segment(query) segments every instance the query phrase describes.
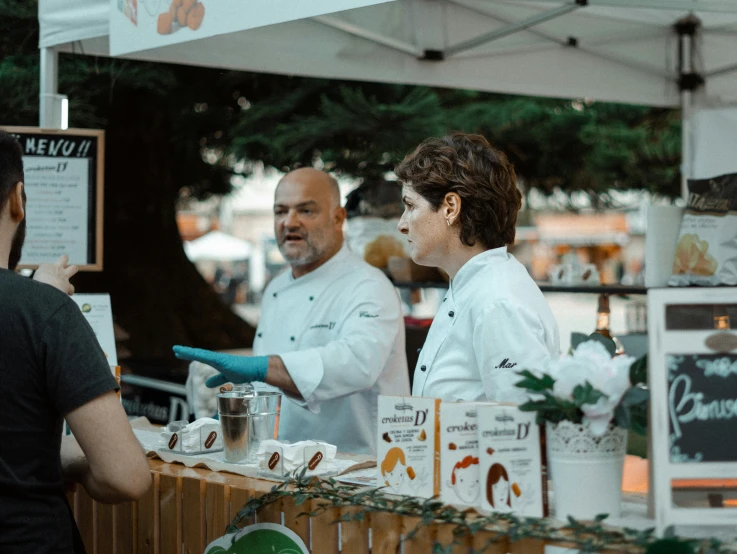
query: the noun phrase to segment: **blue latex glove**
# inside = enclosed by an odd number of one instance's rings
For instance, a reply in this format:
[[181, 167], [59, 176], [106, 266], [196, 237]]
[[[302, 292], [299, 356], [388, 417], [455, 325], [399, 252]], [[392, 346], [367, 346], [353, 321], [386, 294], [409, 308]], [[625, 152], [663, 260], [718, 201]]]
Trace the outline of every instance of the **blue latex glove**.
[[214, 352], [208, 350], [175, 345], [173, 350], [177, 358], [185, 360], [198, 361], [211, 366], [222, 374], [209, 377], [205, 383], [208, 388], [215, 388], [230, 382], [236, 384], [249, 383], [253, 381], [265, 381], [268, 367], [268, 356], [240, 356]]

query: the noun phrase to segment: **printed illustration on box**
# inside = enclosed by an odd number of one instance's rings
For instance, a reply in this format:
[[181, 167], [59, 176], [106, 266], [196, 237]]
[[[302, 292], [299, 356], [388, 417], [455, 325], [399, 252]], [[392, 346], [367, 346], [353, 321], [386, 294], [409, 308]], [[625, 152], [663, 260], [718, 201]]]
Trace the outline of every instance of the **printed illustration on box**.
[[136, 26], [138, 22], [138, 0], [118, 0], [117, 5], [119, 11], [126, 17]]
[[478, 410], [478, 424], [480, 474], [482, 485], [482, 493], [478, 507], [481, 512], [513, 512], [521, 516], [543, 517], [547, 516], [547, 490], [540, 436], [540, 428], [536, 423], [534, 414], [521, 411], [517, 405], [508, 404], [482, 406]]
[[163, 35], [167, 35], [185, 28], [195, 31], [201, 27], [205, 14], [205, 8], [202, 2], [195, 0], [172, 0], [169, 9], [158, 15], [157, 24], [157, 33]]
[[476, 501], [480, 491], [479, 484], [479, 458], [470, 455], [465, 457], [453, 467], [451, 478], [451, 486], [456, 495], [465, 503], [472, 504]]
[[411, 481], [415, 479], [416, 475], [412, 467], [407, 465], [406, 458], [404, 453], [401, 448], [393, 447], [388, 452], [381, 464], [381, 470], [382, 474], [385, 479], [384, 484], [389, 486], [392, 492], [399, 493], [403, 490], [405, 482], [409, 480]]
[[439, 493], [438, 424], [440, 400], [428, 398], [379, 396], [378, 405], [378, 417], [377, 482], [386, 487], [389, 493], [429, 498]]

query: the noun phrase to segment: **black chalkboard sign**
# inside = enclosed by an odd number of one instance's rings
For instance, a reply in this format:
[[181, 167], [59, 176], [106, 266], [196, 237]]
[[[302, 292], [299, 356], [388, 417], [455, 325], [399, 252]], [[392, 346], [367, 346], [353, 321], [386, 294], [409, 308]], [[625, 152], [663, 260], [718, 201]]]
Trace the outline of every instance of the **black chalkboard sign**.
[[666, 355], [666, 366], [668, 374], [668, 401], [670, 436], [670, 459], [672, 463], [707, 462], [733, 462], [737, 460], [737, 354]]
[[83, 270], [102, 271], [104, 144], [104, 132], [100, 130], [71, 129], [65, 130], [53, 130], [24, 127], [6, 127], [5, 130], [17, 138], [24, 150], [25, 189], [27, 196], [26, 216], [27, 234], [19, 267], [34, 267], [41, 263], [53, 263], [63, 254], [68, 255], [72, 264], [76, 264]]

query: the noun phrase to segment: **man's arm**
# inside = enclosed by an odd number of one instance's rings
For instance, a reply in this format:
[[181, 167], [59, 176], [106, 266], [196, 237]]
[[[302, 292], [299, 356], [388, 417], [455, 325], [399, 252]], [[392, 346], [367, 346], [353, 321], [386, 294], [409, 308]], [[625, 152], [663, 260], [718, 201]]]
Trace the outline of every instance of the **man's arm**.
[[265, 382], [270, 385], [277, 387], [290, 396], [299, 400], [303, 400], [301, 393], [292, 379], [281, 357], [277, 356], [269, 356], [267, 373]]
[[[368, 278], [360, 282], [351, 284], [349, 297], [340, 305], [346, 318], [340, 324], [339, 335], [331, 341], [319, 346], [281, 354], [281, 362], [299, 391], [307, 408], [317, 413], [321, 402], [344, 397], [373, 387], [391, 356], [405, 357], [404, 344], [400, 345], [394, 351], [395, 341], [403, 323], [400, 302], [394, 287], [386, 280]], [[406, 370], [406, 361], [393, 368], [398, 371]], [[409, 390], [398, 390], [395, 394], [408, 394]]]
[[[277, 387], [299, 402], [305, 402], [314, 407], [321, 401], [342, 397], [373, 386], [385, 366], [402, 322], [400, 305], [394, 289], [390, 283], [373, 279], [357, 284], [351, 295], [351, 301], [344, 306], [347, 315], [339, 337], [323, 345], [278, 355], [264, 356], [239, 356], [176, 345], [172, 348], [179, 359], [202, 362], [213, 367], [221, 373], [209, 378], [205, 385], [211, 389], [229, 382], [240, 383], [258, 381]], [[394, 355], [404, 356], [404, 349], [400, 348]], [[396, 392], [401, 395], [409, 390]]]
[[102, 503], [113, 503], [138, 499], [147, 491], [151, 483], [150, 471], [145, 455], [131, 428], [126, 415], [116, 394], [111, 390], [65, 415], [76, 440], [63, 440], [61, 455], [62, 469], [66, 479], [80, 482], [92, 498]]

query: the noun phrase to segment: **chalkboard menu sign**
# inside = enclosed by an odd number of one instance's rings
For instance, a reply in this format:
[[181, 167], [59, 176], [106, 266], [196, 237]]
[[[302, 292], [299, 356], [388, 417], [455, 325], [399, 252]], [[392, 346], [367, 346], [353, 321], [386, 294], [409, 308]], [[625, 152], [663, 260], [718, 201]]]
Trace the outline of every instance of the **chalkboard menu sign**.
[[725, 438], [737, 436], [737, 355], [717, 354], [698, 354], [694, 355], [667, 355], [666, 360], [668, 375], [668, 404], [670, 428], [670, 458], [673, 463], [704, 462], [728, 462], [737, 460], [737, 441]]
[[41, 263], [53, 263], [63, 254], [69, 255], [70, 263], [79, 265], [81, 270], [102, 271], [102, 238], [104, 155], [104, 132], [100, 130], [86, 130], [80, 129], [54, 130], [25, 127], [5, 127], [4, 129], [16, 137], [24, 150], [27, 232], [20, 267], [34, 267]]
[[[662, 535], [671, 526], [694, 526], [709, 526], [737, 528], [737, 510], [713, 507], [706, 497], [706, 490], [722, 490], [737, 477], [737, 352], [737, 330], [733, 318], [737, 313], [737, 294], [734, 287], [653, 288], [648, 290], [648, 384], [650, 391], [649, 437], [652, 448], [650, 460], [650, 493], [653, 504], [657, 533]], [[703, 495], [703, 500], [694, 503], [674, 500], [674, 486], [691, 486], [692, 495]]]

